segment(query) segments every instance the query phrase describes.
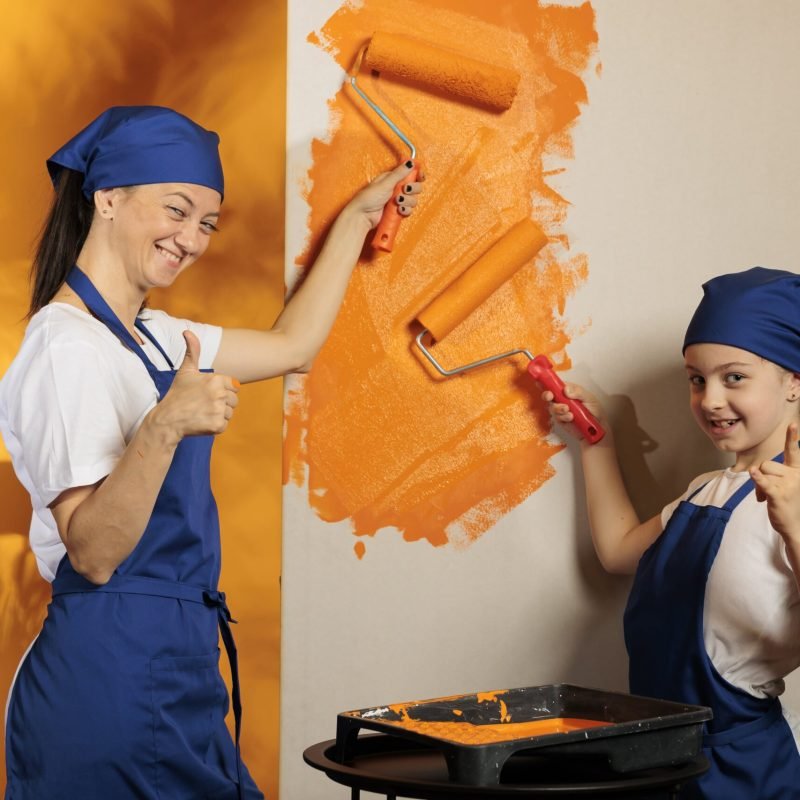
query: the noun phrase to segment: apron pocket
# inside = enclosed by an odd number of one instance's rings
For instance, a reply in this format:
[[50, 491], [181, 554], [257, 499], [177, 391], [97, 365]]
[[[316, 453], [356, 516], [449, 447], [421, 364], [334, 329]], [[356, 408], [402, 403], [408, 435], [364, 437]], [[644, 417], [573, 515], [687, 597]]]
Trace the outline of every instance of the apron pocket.
[[224, 720], [227, 704], [227, 692], [218, 670], [219, 649], [205, 656], [165, 657], [151, 659], [153, 727], [156, 759], [156, 784], [159, 795], [170, 800], [192, 799], [205, 796], [211, 791], [223, 790], [229, 779], [223, 773], [217, 756], [219, 749], [215, 740], [222, 730], [227, 735]]

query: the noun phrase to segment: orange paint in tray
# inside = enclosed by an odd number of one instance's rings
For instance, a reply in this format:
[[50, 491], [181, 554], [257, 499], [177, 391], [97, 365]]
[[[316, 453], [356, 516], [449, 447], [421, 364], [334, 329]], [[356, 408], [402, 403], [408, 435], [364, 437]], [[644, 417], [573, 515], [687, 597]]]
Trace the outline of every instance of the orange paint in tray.
[[335, 759], [345, 764], [360, 751], [361, 731], [377, 731], [391, 749], [393, 739], [404, 739], [443, 753], [451, 782], [487, 786], [500, 782], [505, 763], [518, 753], [548, 759], [593, 757], [607, 763], [612, 772], [625, 773], [691, 761], [701, 752], [704, 724], [712, 714], [709, 708], [566, 684], [555, 684], [466, 694], [378, 706], [338, 714]]
[[[508, 693], [504, 690], [475, 693], [473, 704], [465, 706], [471, 713], [466, 718], [464, 708], [457, 706], [469, 696], [459, 695], [429, 701], [395, 704], [385, 707], [378, 716], [383, 724], [422, 735], [466, 745], [475, 745], [571, 732], [610, 725], [607, 721], [561, 716], [547, 716], [521, 721], [514, 721], [504, 698]], [[452, 719], [425, 719], [421, 715], [425, 708], [434, 705], [438, 714], [452, 716]], [[350, 712], [355, 715], [362, 714], [366, 718], [370, 713]], [[500, 721], [496, 722], [486, 721], [495, 718]], [[475, 713], [477, 709], [482, 709], [481, 713]]]
[[562, 317], [567, 299], [588, 276], [586, 256], [572, 251], [563, 228], [568, 204], [547, 182], [572, 154], [570, 130], [587, 98], [582, 78], [595, 52], [594, 12], [588, 3], [578, 7], [543, 6], [536, 0], [439, 0], [415, 1], [366, 0], [345, 4], [308, 40], [325, 50], [342, 69], [343, 87], [329, 102], [331, 129], [327, 138], [311, 142], [312, 164], [305, 183], [310, 237], [297, 261], [300, 271], [311, 263], [331, 222], [348, 199], [372, 177], [407, 158], [403, 146], [343, 80], [358, 52], [377, 30], [423, 38], [441, 49], [462, 53], [469, 43], [480, 42], [481, 58], [512, 67], [521, 74], [516, 96], [509, 110], [500, 112], [363, 69], [358, 83], [416, 143], [427, 174], [424, 193], [414, 214], [403, 222], [391, 254], [365, 249], [330, 337], [311, 371], [287, 397], [284, 481], [307, 487], [308, 504], [323, 521], [350, 521], [354, 534], [364, 538], [386, 528], [398, 529], [406, 541], [424, 540], [433, 545], [468, 546], [554, 474], [550, 460], [563, 446], [548, 441], [549, 419], [530, 381], [513, 362], [450, 380], [437, 379], [413, 346], [415, 315], [519, 220], [533, 219], [550, 242], [436, 347], [443, 363], [457, 363], [524, 344], [535, 352], [548, 353], [558, 368], [569, 366], [570, 324]]
[[611, 723], [596, 720], [573, 718], [549, 718], [524, 722], [513, 722], [489, 724], [475, 724], [463, 721], [443, 722], [415, 720], [409, 718], [396, 722], [384, 721], [388, 725], [394, 725], [405, 730], [436, 738], [463, 744], [474, 745], [515, 740], [554, 734], [569, 733], [574, 731], [606, 726]]

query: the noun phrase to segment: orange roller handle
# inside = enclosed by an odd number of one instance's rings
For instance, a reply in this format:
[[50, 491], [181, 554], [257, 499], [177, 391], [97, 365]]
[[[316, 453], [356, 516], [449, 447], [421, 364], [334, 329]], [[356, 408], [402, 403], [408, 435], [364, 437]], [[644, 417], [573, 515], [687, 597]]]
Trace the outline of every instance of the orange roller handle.
[[415, 165], [402, 181], [395, 185], [392, 196], [385, 206], [383, 213], [376, 228], [372, 241], [373, 248], [387, 252], [391, 252], [400, 224], [405, 217], [400, 214], [397, 197], [403, 194], [403, 187], [408, 183], [416, 180], [419, 170], [419, 164], [415, 162]]
[[439, 341], [461, 322], [489, 296], [525, 264], [529, 263], [548, 241], [543, 231], [530, 218], [518, 222], [422, 311], [417, 316], [418, 321], [429, 331], [434, 340]]
[[404, 79], [433, 87], [439, 92], [455, 95], [497, 111], [504, 111], [511, 107], [515, 98], [520, 78], [519, 73], [512, 69], [488, 63], [438, 47], [418, 39], [404, 35], [378, 31], [373, 34], [364, 56], [364, 61], [369, 68], [381, 72], [386, 72]]

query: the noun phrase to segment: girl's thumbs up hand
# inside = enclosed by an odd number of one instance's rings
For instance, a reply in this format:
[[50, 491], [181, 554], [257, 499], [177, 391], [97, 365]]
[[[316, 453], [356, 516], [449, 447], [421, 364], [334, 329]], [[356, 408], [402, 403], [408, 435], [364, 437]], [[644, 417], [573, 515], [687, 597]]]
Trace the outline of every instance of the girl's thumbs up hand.
[[788, 426], [785, 442], [783, 463], [769, 460], [750, 468], [750, 474], [756, 486], [756, 495], [759, 502], [767, 502], [767, 509], [771, 525], [788, 543], [795, 543], [800, 553], [800, 444], [798, 440], [798, 424], [793, 422]]

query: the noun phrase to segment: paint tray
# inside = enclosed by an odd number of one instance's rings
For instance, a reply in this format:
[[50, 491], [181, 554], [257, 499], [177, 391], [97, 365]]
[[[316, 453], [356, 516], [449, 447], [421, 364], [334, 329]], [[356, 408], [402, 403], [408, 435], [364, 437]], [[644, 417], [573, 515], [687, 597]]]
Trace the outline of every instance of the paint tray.
[[624, 773], [685, 763], [697, 757], [701, 749], [704, 722], [713, 717], [709, 708], [620, 693], [584, 688], [567, 684], [558, 684], [453, 696], [342, 712], [337, 716], [337, 733], [334, 759], [344, 764], [358, 754], [358, 733], [363, 728], [414, 741], [440, 751], [446, 760], [450, 780], [462, 784], [486, 786], [500, 783], [503, 766], [509, 758], [517, 754], [572, 761], [578, 770], [582, 761], [587, 764], [603, 761], [615, 772]]

